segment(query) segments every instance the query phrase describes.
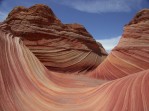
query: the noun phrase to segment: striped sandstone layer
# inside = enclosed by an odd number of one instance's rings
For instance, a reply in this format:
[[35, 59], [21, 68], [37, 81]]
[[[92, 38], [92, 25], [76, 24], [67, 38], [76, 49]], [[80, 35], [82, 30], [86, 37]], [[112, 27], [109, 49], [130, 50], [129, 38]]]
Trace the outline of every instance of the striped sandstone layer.
[[[149, 24], [148, 20], [149, 10], [146, 9], [139, 12], [129, 24], [125, 26], [123, 35], [119, 43], [113, 50], [104, 62], [99, 65], [94, 71], [90, 72], [90, 77], [83, 75], [77, 75], [75, 71], [67, 74], [60, 72], [55, 71], [48, 69], [43, 64], [35, 52], [37, 49], [32, 50], [26, 43], [32, 43], [41, 35], [39, 34], [29, 37], [35, 39], [33, 42], [29, 39], [25, 39], [25, 36], [16, 35], [18, 34], [9, 29], [14, 27], [8, 27], [8, 23], [11, 26], [7, 20], [0, 25], [0, 111], [149, 111], [149, 47], [148, 43], [149, 39], [148, 33], [149, 29]], [[78, 26], [74, 25], [68, 25], [69, 27], [78, 28]], [[59, 54], [65, 50], [62, 50], [56, 54]], [[54, 50], [50, 49], [51, 52], [56, 51], [54, 48]], [[42, 40], [38, 40], [38, 45]], [[103, 46], [99, 42], [99, 47]], [[56, 20], [58, 24], [60, 23], [59, 20]], [[92, 59], [86, 59], [87, 62]], [[47, 39], [43, 41], [46, 42]], [[51, 56], [54, 57], [55, 55]]]
[[9, 14], [7, 18], [0, 27], [3, 31], [10, 32], [14, 35], [20, 37], [23, 42], [48, 69], [56, 71], [65, 72], [78, 72], [89, 71], [95, 69], [103, 60], [107, 55], [106, 51], [104, 49], [101, 44], [96, 43], [94, 39], [81, 24], [64, 24], [57, 18], [53, 12], [49, 7], [45, 5], [38, 4], [29, 8], [21, 7], [17, 7], [12, 10]]
[[149, 9], [144, 9], [136, 14], [136, 15], [129, 24], [125, 25], [124, 30], [124, 32], [118, 44], [112, 51], [107, 58], [96, 70], [94, 74], [92, 74], [90, 75], [96, 78], [108, 79], [108, 80], [120, 78], [138, 72], [149, 69]]
[[52, 72], [47, 70], [46, 68], [23, 43], [19, 38], [9, 33], [5, 33], [0, 31], [0, 49], [2, 53], [0, 53], [0, 98], [1, 96], [0, 103], [0, 107], [1, 111], [149, 111], [149, 69], [121, 78], [111, 81], [107, 81], [92, 79], [90, 79], [84, 76], [70, 75], [66, 75], [56, 74], [56, 72]]

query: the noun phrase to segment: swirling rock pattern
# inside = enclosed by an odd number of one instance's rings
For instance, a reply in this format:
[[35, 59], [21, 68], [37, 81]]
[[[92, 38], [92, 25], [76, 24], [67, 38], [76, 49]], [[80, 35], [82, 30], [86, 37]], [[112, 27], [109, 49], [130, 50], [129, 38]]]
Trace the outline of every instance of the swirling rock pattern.
[[135, 74], [111, 81], [104, 81], [100, 80], [92, 79], [82, 76], [79, 77], [75, 75], [73, 76], [57, 74], [54, 72], [49, 72], [30, 51], [26, 46], [24, 46], [20, 38], [14, 36], [0, 31], [0, 50], [4, 53], [0, 53], [0, 97], [1, 97], [0, 102], [0, 107], [1, 111], [149, 111], [149, 94], [148, 96], [149, 89], [149, 69]]
[[11, 33], [16, 36], [21, 37], [24, 43], [47, 68], [51, 70], [67, 72], [80, 72], [92, 70], [96, 68], [103, 60], [107, 55], [107, 54], [102, 45], [97, 44], [95, 40], [93, 38], [82, 25], [78, 24], [63, 24], [55, 15], [51, 9], [47, 6], [39, 4], [36, 5], [29, 8], [21, 7], [17, 7], [12, 10], [5, 21], [4, 22], [0, 27], [4, 30]]
[[144, 9], [136, 14], [136, 15], [131, 22], [124, 27], [124, 32], [118, 44], [112, 51], [107, 58], [96, 70], [94, 74], [91, 74], [92, 77], [105, 79], [112, 80], [110, 79], [115, 79], [129, 75], [140, 71], [147, 70], [149, 67], [149, 9]]
[[149, 94], [148, 96], [149, 89], [149, 69], [135, 74], [111, 81], [103, 81], [94, 79], [90, 79], [85, 77], [71, 76], [67, 75], [61, 76], [61, 74], [57, 74], [54, 72], [49, 72], [30, 51], [26, 46], [24, 46], [20, 38], [14, 36], [10, 34], [5, 34], [4, 32], [0, 32], [0, 50], [4, 53], [0, 53], [0, 97], [1, 95], [0, 103], [0, 107], [2, 111], [149, 111]]
[[[36, 55], [35, 51], [37, 51], [25, 44], [31, 42], [31, 44], [36, 43], [30, 39], [22, 38], [17, 36], [7, 27], [7, 20], [0, 25], [0, 111], [149, 111], [149, 66], [149, 59], [148, 32], [149, 20], [148, 16], [149, 10], [143, 10], [137, 14], [137, 18], [135, 17], [129, 24], [125, 26], [125, 30], [123, 35], [118, 45], [113, 50], [106, 60], [93, 71], [85, 74], [97, 78], [90, 78], [84, 75], [76, 75], [75, 71], [72, 73], [67, 75], [61, 72], [57, 72], [52, 70], [47, 69], [39, 60], [39, 56]], [[76, 28], [81, 27], [74, 25], [67, 25], [70, 27]], [[33, 37], [36, 41], [36, 35], [38, 39], [39, 35], [35, 33]], [[53, 52], [57, 50], [50, 47], [49, 51]], [[91, 65], [90, 59], [86, 61]], [[56, 20], [59, 25], [61, 21]], [[98, 42], [99, 47], [103, 46]], [[49, 56], [54, 56], [51, 52]], [[11, 15], [16, 11], [12, 11]], [[58, 53], [64, 52], [60, 49], [57, 49], [62, 51]], [[38, 46], [38, 49], [43, 48]], [[19, 9], [22, 10], [27, 10], [25, 9]], [[52, 14], [49, 10], [48, 12]], [[6, 26], [8, 29], [6, 31]], [[81, 52], [78, 52], [79, 55]]]

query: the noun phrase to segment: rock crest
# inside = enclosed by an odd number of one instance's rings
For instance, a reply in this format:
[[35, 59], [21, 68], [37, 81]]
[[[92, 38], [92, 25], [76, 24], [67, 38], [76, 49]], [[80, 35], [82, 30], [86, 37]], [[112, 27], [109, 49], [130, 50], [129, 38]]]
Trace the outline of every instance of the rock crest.
[[106, 51], [105, 50], [102, 46], [98, 44], [85, 28], [85, 27], [81, 25], [76, 23], [72, 24], [64, 24], [60, 21], [49, 7], [45, 5], [39, 4], [38, 4], [28, 8], [27, 8], [20, 6], [15, 8], [11, 11], [6, 19], [0, 27], [3, 30], [21, 38], [26, 46], [30, 49], [45, 66], [52, 70], [68, 71], [77, 71], [79, 72], [91, 70], [95, 69], [103, 60], [107, 55]]
[[118, 44], [112, 51], [108, 56], [106, 60], [97, 68], [94, 74], [90, 74], [94, 77], [99, 78], [110, 79], [114, 79], [130, 75], [141, 71], [146, 70], [149, 68], [149, 9], [144, 9], [140, 11], [139, 11], [133, 19], [124, 27], [124, 31], [120, 40]]

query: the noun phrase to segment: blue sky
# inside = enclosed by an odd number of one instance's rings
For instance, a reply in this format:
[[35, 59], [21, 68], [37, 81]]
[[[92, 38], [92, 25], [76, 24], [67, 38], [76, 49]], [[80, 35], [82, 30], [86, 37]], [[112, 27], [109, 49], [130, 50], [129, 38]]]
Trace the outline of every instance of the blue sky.
[[121, 35], [123, 31], [123, 26], [129, 22], [138, 11], [144, 8], [149, 8], [149, 0], [23, 0], [0, 0], [0, 21], [2, 21], [6, 18], [8, 13], [16, 6], [22, 6], [29, 7], [35, 4], [40, 3], [45, 4], [52, 8], [52, 9], [58, 18], [64, 23], [79, 23], [85, 26], [86, 28], [96, 40], [100, 41], [106, 49], [107, 50], [111, 50], [118, 42]]

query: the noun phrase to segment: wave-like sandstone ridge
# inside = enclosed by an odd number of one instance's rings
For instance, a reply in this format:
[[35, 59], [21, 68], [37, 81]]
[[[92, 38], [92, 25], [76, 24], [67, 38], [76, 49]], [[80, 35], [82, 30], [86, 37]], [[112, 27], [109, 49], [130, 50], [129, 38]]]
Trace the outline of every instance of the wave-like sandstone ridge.
[[21, 39], [24, 43], [35, 55], [48, 69], [57, 71], [66, 72], [84, 72], [95, 69], [103, 60], [107, 55], [106, 51], [104, 49], [101, 44], [96, 43], [94, 39], [87, 31], [82, 25], [74, 23], [75, 24], [64, 24], [57, 18], [53, 12], [48, 6], [42, 5], [36, 5], [29, 8], [21, 7], [17, 7], [12, 10], [9, 14], [7, 18], [4, 22], [2, 26], [3, 30], [4, 30], [11, 33], [16, 36], [21, 37]]
[[149, 9], [144, 9], [136, 14], [136, 15], [124, 28], [124, 32], [118, 44], [112, 51], [104, 62], [100, 65], [99, 65], [94, 74], [91, 74], [92, 77], [110, 80], [119, 78], [132, 74], [149, 69]]
[[[77, 24], [62, 24], [55, 16], [51, 9], [44, 5], [36, 5], [28, 9], [23, 7], [17, 7], [10, 13], [5, 21], [0, 24], [0, 99], [0, 111], [149, 111], [149, 93], [149, 50], [149, 9], [146, 9], [139, 12], [129, 24], [125, 26], [123, 35], [119, 43], [102, 63], [101, 62], [103, 58], [107, 55], [101, 44], [96, 43], [89, 33], [81, 26]], [[77, 75], [73, 72], [80, 72], [85, 71], [84, 73], [90, 71], [88, 74], [81, 75]], [[94, 67], [91, 72], [89, 67]], [[60, 67], [60, 62], [64, 67]], [[72, 74], [65, 74], [65, 72], [70, 73]], [[59, 72], [53, 69], [60, 70]]]

